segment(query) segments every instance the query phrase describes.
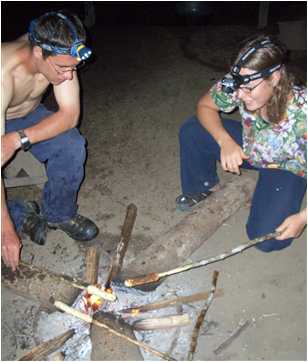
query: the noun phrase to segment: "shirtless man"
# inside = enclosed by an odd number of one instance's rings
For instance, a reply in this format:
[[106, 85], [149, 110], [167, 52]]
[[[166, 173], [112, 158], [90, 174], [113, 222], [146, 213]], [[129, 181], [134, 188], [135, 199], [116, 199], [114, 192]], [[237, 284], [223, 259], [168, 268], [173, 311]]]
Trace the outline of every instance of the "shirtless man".
[[[62, 11], [47, 13], [30, 23], [29, 33], [12, 42], [2, 44], [2, 149], [1, 166], [5, 165], [18, 150], [31, 152], [39, 161], [45, 163], [48, 180], [45, 184], [42, 197], [41, 208], [34, 202], [6, 201], [4, 186], [2, 181], [2, 229], [1, 250], [4, 263], [15, 271], [19, 261], [21, 242], [18, 233], [23, 232], [29, 235], [33, 242], [44, 245], [48, 228], [61, 229], [75, 240], [84, 241], [93, 239], [99, 231], [96, 225], [89, 219], [78, 214], [76, 201], [79, 188], [84, 176], [84, 166], [86, 155], [85, 140], [76, 128], [80, 113], [79, 83], [76, 68], [90, 56], [91, 50], [85, 46], [85, 31], [79, 19], [73, 15]], [[52, 84], [59, 110], [54, 113], [48, 111], [40, 102], [49, 84]]]

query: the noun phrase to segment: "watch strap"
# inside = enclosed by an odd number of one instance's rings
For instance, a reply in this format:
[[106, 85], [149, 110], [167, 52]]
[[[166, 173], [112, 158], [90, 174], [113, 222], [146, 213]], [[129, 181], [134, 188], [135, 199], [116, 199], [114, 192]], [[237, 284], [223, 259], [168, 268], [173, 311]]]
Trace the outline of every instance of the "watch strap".
[[24, 130], [20, 130], [16, 131], [18, 132], [20, 139], [21, 145], [21, 149], [24, 151], [28, 151], [31, 147], [32, 145], [29, 139], [25, 133]]

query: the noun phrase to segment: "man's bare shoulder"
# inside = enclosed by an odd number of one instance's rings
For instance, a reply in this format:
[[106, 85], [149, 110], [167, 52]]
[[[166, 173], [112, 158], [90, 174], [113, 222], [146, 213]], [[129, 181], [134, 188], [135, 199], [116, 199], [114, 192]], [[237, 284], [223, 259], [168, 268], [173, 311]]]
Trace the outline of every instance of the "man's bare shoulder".
[[6, 110], [6, 118], [9, 119], [21, 117], [28, 113], [31, 110], [39, 103], [49, 83], [45, 77], [32, 71], [32, 58], [33, 60], [32, 49], [26, 35], [25, 35], [12, 42], [2, 44], [2, 62], [1, 66], [2, 74], [2, 89], [11, 89], [10, 97], [7, 95]]
[[7, 53], [14, 52], [26, 45], [28, 42], [28, 38], [27, 34], [25, 34], [20, 37], [14, 40], [15, 41], [6, 42], [2, 42], [1, 45], [2, 51], [6, 52]]
[[2, 65], [1, 63], [2, 71], [7, 72], [11, 72], [15, 68], [24, 62], [25, 56], [29, 54], [29, 45], [26, 33], [19, 38], [14, 41], [10, 42], [5, 42], [1, 44], [1, 57]]

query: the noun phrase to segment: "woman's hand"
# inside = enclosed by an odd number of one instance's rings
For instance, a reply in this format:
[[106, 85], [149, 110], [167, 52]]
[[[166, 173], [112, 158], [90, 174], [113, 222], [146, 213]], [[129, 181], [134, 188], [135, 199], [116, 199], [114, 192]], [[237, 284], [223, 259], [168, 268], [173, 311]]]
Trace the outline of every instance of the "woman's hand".
[[230, 138], [220, 142], [221, 151], [220, 155], [221, 161], [221, 165], [223, 169], [223, 170], [231, 172], [240, 175], [240, 171], [239, 166], [241, 166], [244, 160], [249, 158], [245, 155], [242, 149], [233, 139]]
[[294, 214], [286, 218], [282, 224], [277, 228], [276, 229], [277, 232], [282, 232], [280, 233], [282, 234], [275, 238], [278, 240], [282, 240], [290, 238], [295, 238], [300, 236], [304, 229], [307, 222], [307, 211], [306, 209], [296, 214]]

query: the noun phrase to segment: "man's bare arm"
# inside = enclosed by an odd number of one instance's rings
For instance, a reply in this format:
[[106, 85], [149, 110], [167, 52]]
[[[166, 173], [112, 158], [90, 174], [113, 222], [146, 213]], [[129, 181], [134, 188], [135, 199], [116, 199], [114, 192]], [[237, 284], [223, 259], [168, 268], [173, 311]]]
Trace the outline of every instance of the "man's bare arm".
[[21, 245], [19, 237], [16, 232], [15, 228], [9, 214], [6, 201], [4, 187], [3, 183], [2, 181], [1, 190], [1, 250], [1, 256], [4, 262], [7, 266], [11, 267], [14, 272], [19, 263], [20, 251]]
[[59, 107], [58, 111], [42, 120], [37, 124], [24, 130], [31, 143], [35, 143], [49, 139], [54, 137], [76, 126], [78, 122], [80, 113], [80, 103], [79, 84], [77, 74], [75, 71], [72, 80], [68, 80], [54, 87], [54, 94]]
[[2, 73], [1, 90], [2, 88], [1, 101], [1, 166], [3, 166], [15, 153], [20, 147], [20, 143], [19, 138], [16, 137], [16, 132], [5, 135], [5, 119], [6, 111], [13, 97], [13, 81], [12, 77], [8, 75], [8, 76], [4, 77]]
[[[15, 271], [19, 261], [21, 243], [9, 214], [7, 206], [4, 185], [3, 181], [1, 179], [1, 256], [5, 264], [11, 267], [13, 271]], [[1, 166], [3, 166], [13, 155], [19, 147], [18, 145], [11, 147], [10, 136], [4, 134], [5, 132], [5, 116], [6, 110], [11, 100], [13, 92], [13, 83], [11, 77], [6, 77], [6, 82], [2, 76], [2, 81], [1, 116]]]

